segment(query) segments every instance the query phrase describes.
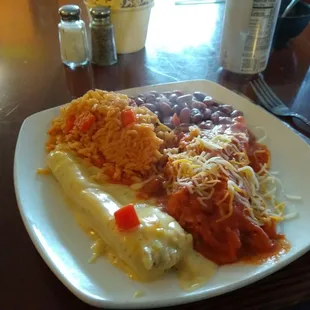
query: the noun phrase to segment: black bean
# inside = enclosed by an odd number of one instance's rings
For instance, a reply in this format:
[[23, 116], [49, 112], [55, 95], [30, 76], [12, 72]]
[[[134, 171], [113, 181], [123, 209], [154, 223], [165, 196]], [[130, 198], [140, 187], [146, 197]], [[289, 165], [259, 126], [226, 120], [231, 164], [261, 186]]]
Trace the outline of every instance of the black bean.
[[172, 93], [177, 95], [178, 97], [184, 95], [184, 93], [182, 91], [178, 90], [174, 90]]
[[179, 115], [180, 111], [181, 112], [182, 109], [183, 108], [178, 105], [174, 105], [172, 108], [173, 113], [175, 113]]
[[228, 108], [224, 106], [220, 106], [219, 105], [218, 110], [225, 114], [225, 116], [229, 116], [231, 112], [232, 111]]
[[203, 119], [203, 116], [199, 109], [195, 108], [193, 108], [191, 112], [191, 121], [196, 124], [200, 123]]
[[178, 104], [181, 109], [188, 107], [189, 107], [187, 103], [183, 102], [184, 103], [180, 103]]
[[225, 104], [220, 106], [223, 108], [225, 108], [229, 110], [231, 114], [232, 110], [233, 112], [233, 107], [230, 105]]
[[155, 105], [150, 103], [148, 103], [140, 105], [143, 106], [149, 109], [150, 111], [155, 112], [156, 110], [156, 106]]
[[219, 119], [219, 124], [230, 124], [232, 123], [232, 119], [229, 117], [224, 117], [220, 116]]
[[243, 112], [238, 110], [234, 110], [234, 112], [233, 110], [230, 116], [233, 118], [240, 116], [244, 116], [244, 113]]
[[169, 98], [171, 96], [172, 92], [170, 91], [166, 91], [162, 93], [166, 98]]
[[196, 108], [203, 112], [206, 108], [206, 105], [204, 103], [194, 100], [191, 105], [192, 108]]
[[160, 96], [156, 98], [156, 100], [160, 98], [168, 103], [170, 103], [172, 102], [168, 99], [170, 98], [163, 95], [160, 95]]
[[154, 103], [156, 98], [154, 94], [148, 93], [149, 94], [145, 94], [145, 101], [148, 103]]
[[169, 98], [169, 100], [170, 102], [175, 104], [177, 101], [178, 96], [176, 94], [172, 94]]
[[160, 101], [158, 104], [158, 108], [162, 115], [165, 117], [165, 116], [169, 116], [173, 114], [172, 109], [169, 104], [163, 101]]
[[[217, 106], [209, 106], [209, 110], [210, 109], [212, 113], [220, 111], [219, 110]], [[224, 112], [223, 115], [225, 115]]]
[[179, 104], [183, 104], [186, 103], [188, 104], [192, 102], [192, 95], [190, 94], [186, 94], [188, 95], [185, 95], [178, 97], [176, 101], [178, 105]]
[[211, 96], [206, 96], [203, 101], [204, 104], [208, 107], [215, 106], [215, 107], [219, 106], [219, 104], [215, 102]]
[[154, 106], [155, 104], [156, 110], [160, 110], [159, 109], [160, 102], [159, 101], [155, 101]]
[[183, 108], [180, 113], [180, 122], [183, 123], [190, 123], [191, 110], [190, 109], [186, 107], [187, 108]]
[[225, 117], [226, 115], [226, 114], [220, 111], [216, 111], [213, 113], [211, 114], [215, 114], [219, 116], [220, 117]]
[[170, 116], [165, 116], [163, 119], [163, 124], [171, 128], [173, 127], [172, 124], [171, 119], [172, 121], [172, 117]]
[[204, 93], [200, 92], [194, 92], [193, 95], [197, 100], [202, 102], [205, 98], [206, 96]]
[[231, 112], [233, 111], [233, 107], [230, 105], [222, 104], [224, 105], [219, 105], [218, 109], [224, 113], [228, 116], [230, 116]]
[[212, 129], [214, 126], [211, 120], [207, 120], [209, 121], [202, 122], [199, 126], [201, 129]]
[[211, 117], [212, 111], [210, 109], [206, 108], [203, 115], [205, 117], [202, 119], [206, 120], [209, 120]]
[[212, 112], [211, 119], [212, 120], [214, 124], [219, 124], [219, 117], [222, 117], [226, 115], [224, 113], [220, 111], [217, 111], [213, 113]]
[[193, 115], [196, 114], [201, 114], [200, 110], [196, 108], [193, 108], [191, 111], [191, 112]]
[[134, 99], [137, 105], [139, 106], [145, 103], [143, 99], [141, 97], [137, 97]]
[[170, 103], [169, 99], [164, 96], [159, 96], [161, 97], [156, 98], [156, 100], [161, 101], [163, 101], [169, 104]]
[[155, 97], [156, 98], [160, 96], [159, 92], [155, 91], [150, 91], [150, 94], [153, 94]]
[[169, 102], [170, 107], [172, 108], [177, 104], [174, 103]]
[[154, 105], [155, 105], [157, 110], [159, 110], [160, 103], [163, 102], [167, 103], [168, 105], [172, 105], [171, 104], [167, 98], [163, 97], [159, 97], [155, 99]]
[[168, 103], [170, 103], [169, 99], [162, 95], [159, 95], [155, 100], [155, 102], [164, 101]]
[[161, 102], [165, 102], [169, 104], [171, 108], [175, 105], [175, 102], [171, 102], [169, 99], [164, 96], [156, 98], [156, 101]]

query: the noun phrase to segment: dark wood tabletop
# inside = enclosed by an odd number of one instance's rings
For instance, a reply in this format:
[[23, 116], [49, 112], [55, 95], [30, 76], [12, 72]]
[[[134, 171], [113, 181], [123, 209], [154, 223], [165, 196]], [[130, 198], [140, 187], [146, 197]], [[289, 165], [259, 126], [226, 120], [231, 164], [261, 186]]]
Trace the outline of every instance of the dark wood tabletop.
[[[0, 159], [0, 235], [1, 253], [0, 274], [1, 280], [0, 309], [90, 309], [91, 307], [81, 301], [68, 291], [49, 269], [34, 247], [23, 225], [16, 201], [13, 182], [13, 163], [15, 146], [20, 127], [24, 119], [33, 113], [65, 103], [94, 87], [110, 90], [117, 90], [146, 85], [196, 79], [206, 79], [219, 82], [256, 100], [249, 84], [223, 76], [219, 70], [219, 54], [224, 8], [224, 3], [217, 3], [193, 6], [174, 6], [170, 0], [158, 0], [153, 10], [145, 49], [136, 53], [119, 56], [119, 64], [109, 67], [88, 66], [72, 70], [63, 66], [60, 58], [57, 26], [59, 19], [57, 12], [59, 6], [73, 1], [81, 6], [86, 20], [85, 8], [81, 0], [21, 0], [19, 1], [0, 1], [0, 140], [1, 144]], [[277, 309], [300, 305], [310, 300], [310, 252], [280, 271], [248, 287], [214, 298], [189, 305], [179, 306], [180, 309]], [[266, 80], [280, 98], [295, 109], [310, 116], [310, 26], [302, 34], [291, 42], [286, 49], [273, 52], [265, 75]], [[289, 124], [294, 125], [289, 119], [285, 119]]]

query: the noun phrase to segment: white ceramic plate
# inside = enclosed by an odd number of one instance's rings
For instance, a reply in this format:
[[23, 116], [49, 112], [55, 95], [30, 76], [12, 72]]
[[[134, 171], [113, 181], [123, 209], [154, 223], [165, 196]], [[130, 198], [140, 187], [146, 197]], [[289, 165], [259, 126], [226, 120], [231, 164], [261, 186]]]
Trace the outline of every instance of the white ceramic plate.
[[[221, 267], [213, 278], [199, 290], [191, 292], [184, 292], [179, 288], [175, 274], [168, 274], [163, 278], [153, 283], [143, 284], [132, 281], [120, 271], [111, 265], [103, 258], [92, 264], [88, 263], [91, 253], [90, 249], [91, 241], [77, 225], [66, 204], [59, 186], [51, 176], [36, 176], [36, 168], [45, 166], [45, 155], [44, 145], [47, 137], [45, 133], [50, 125], [50, 121], [58, 114], [58, 107], [35, 114], [26, 119], [20, 131], [15, 154], [14, 175], [16, 193], [21, 215], [32, 241], [43, 258], [53, 272], [77, 297], [90, 304], [107, 308], [147, 308], [181, 304], [208, 298], [240, 288], [269, 275], [295, 260], [310, 249], [310, 234], [309, 230], [310, 216], [310, 192], [309, 188], [310, 166], [310, 147], [280, 121], [244, 98], [212, 82], [203, 80], [151, 86], [121, 91], [129, 95], [134, 95], [151, 90], [161, 91], [178, 89], [190, 92], [203, 91], [223, 103], [231, 104], [245, 113], [247, 122], [252, 127], [259, 126], [264, 128], [268, 136], [266, 142], [272, 153], [272, 169], [280, 172], [282, 182], [289, 193], [302, 196], [303, 201], [295, 203], [299, 213], [298, 218], [283, 223], [281, 228], [286, 235], [292, 246], [291, 250], [275, 262], [269, 262], [256, 266], [237, 264]], [[139, 298], [133, 298], [135, 291], [143, 291], [145, 295]]]

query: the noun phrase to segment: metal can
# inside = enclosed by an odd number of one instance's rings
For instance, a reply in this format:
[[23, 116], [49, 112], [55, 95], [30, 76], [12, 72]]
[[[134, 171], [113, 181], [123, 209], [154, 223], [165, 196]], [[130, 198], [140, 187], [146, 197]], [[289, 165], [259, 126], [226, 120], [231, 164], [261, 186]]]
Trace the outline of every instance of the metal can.
[[226, 5], [224, 24], [221, 49], [221, 64], [224, 69], [235, 73], [244, 74], [256, 74], [265, 70], [268, 62], [274, 33], [281, 3], [281, 0], [227, 0]]

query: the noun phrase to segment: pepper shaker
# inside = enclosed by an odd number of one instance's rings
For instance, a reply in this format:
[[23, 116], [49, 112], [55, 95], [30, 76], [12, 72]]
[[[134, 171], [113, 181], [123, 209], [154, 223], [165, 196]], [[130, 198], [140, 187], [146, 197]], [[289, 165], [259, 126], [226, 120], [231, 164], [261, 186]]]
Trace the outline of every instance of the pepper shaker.
[[110, 9], [106, 7], [95, 7], [90, 10], [92, 19], [90, 23], [91, 40], [92, 58], [92, 62], [95, 64], [105, 66], [112, 65], [117, 63], [117, 58], [115, 42], [114, 35], [114, 28], [110, 21]]
[[84, 65], [89, 61], [88, 44], [85, 23], [80, 19], [80, 15], [81, 11], [78, 5], [63, 5], [58, 11], [61, 18], [61, 21], [58, 26], [61, 56], [63, 63], [71, 67], [74, 67]]

